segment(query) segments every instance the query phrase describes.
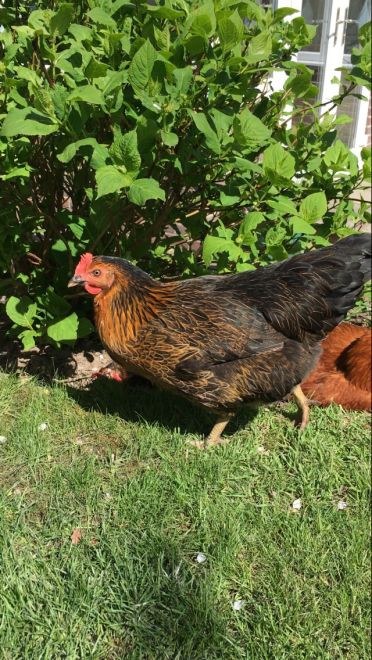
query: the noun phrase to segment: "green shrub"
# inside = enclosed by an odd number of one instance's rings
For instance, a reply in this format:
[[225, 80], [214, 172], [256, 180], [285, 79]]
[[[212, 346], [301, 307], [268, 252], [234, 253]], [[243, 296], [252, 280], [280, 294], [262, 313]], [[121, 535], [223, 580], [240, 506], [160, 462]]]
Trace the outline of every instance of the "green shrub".
[[[356, 95], [358, 85], [370, 86], [371, 53], [370, 26], [361, 28], [360, 50], [354, 49], [352, 68], [339, 95], [317, 112], [317, 90], [308, 67], [291, 60], [292, 55], [311, 42], [316, 30], [300, 17], [284, 22], [294, 9], [264, 10], [251, 0], [199, 0], [163, 0], [155, 6], [123, 0], [82, 0], [75, 3], [5, 0], [0, 11], [0, 23], [6, 28], [0, 35], [1, 124], [0, 152], [1, 194], [0, 262], [3, 273], [0, 294], [8, 296], [6, 312], [14, 324], [11, 332], [19, 336], [27, 349], [37, 341], [72, 343], [93, 330], [85, 315], [91, 302], [83, 295], [71, 296], [65, 286], [81, 253], [116, 254], [132, 260], [156, 277], [189, 277], [206, 273], [214, 258], [215, 272], [252, 269], [314, 246], [327, 245], [330, 234], [342, 236], [353, 231], [345, 226], [346, 220], [371, 219], [364, 203], [356, 214], [349, 194], [371, 173], [371, 150], [363, 150], [363, 173], [359, 172], [357, 159], [337, 138], [337, 126], [350, 120], [344, 115], [331, 114], [347, 95]], [[269, 82], [272, 72], [286, 71], [285, 89], [274, 93]]]

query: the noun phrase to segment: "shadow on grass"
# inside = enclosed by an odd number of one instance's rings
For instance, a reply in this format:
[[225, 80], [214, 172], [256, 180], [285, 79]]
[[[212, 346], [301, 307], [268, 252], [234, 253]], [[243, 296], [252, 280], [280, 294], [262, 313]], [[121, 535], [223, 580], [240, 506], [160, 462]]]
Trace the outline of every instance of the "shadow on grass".
[[[162, 660], [166, 658], [181, 660], [197, 660], [207, 658], [222, 658], [226, 640], [228, 622], [230, 618], [227, 609], [231, 604], [227, 602], [219, 603], [218, 581], [216, 576], [211, 575], [211, 567], [190, 564], [176, 541], [150, 532], [144, 544], [128, 545], [123, 552], [123, 544], [115, 546], [112, 542], [105, 548], [101, 547], [100, 561], [105, 563], [118, 578], [111, 582], [110, 604], [115, 615], [109, 614], [109, 628], [118, 630], [115, 653], [109, 659], [124, 658], [131, 660]], [[91, 555], [92, 565], [97, 564], [93, 551]]]
[[[142, 380], [132, 384], [124, 385], [108, 379], [97, 379], [90, 384], [89, 388], [83, 390], [67, 387], [70, 396], [77, 401], [80, 406], [87, 411], [94, 410], [112, 415], [118, 415], [124, 420], [137, 423], [142, 421], [148, 424], [157, 424], [171, 431], [176, 429], [183, 433], [207, 435], [217, 420], [216, 415], [194, 405], [181, 397], [168, 392], [161, 391], [146, 381]], [[224, 434], [228, 436], [233, 434], [252, 420], [257, 414], [256, 410], [242, 407], [241, 411], [229, 423]]]

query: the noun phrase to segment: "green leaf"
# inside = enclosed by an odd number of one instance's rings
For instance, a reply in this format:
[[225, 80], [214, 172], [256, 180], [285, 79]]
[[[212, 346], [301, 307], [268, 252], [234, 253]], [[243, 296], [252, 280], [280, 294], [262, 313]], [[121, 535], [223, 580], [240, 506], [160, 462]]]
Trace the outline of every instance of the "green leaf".
[[100, 62], [92, 58], [89, 63], [85, 70], [85, 74], [88, 79], [103, 77], [105, 76], [108, 68], [107, 64]]
[[54, 106], [50, 92], [48, 90], [32, 85], [32, 89], [34, 96], [34, 102], [37, 110], [44, 114], [49, 115], [53, 117], [54, 115]]
[[230, 52], [241, 39], [241, 35], [238, 30], [234, 23], [228, 18], [227, 18], [220, 21], [218, 25], [218, 33], [220, 40], [222, 50], [224, 54]]
[[371, 178], [371, 158], [369, 158], [363, 162], [363, 175], [366, 180], [372, 179]]
[[292, 229], [293, 234], [301, 233], [302, 234], [314, 234], [316, 233], [316, 229], [306, 222], [301, 218], [297, 217], [292, 217], [289, 222], [290, 225]]
[[137, 179], [131, 186], [127, 194], [130, 201], [135, 204], [142, 206], [150, 199], [159, 199], [165, 202], [165, 192], [160, 187], [157, 181], [153, 179]]
[[75, 312], [64, 318], [57, 320], [48, 325], [47, 330], [47, 336], [52, 340], [58, 343], [65, 343], [70, 344], [74, 343], [77, 338], [77, 332], [78, 328], [79, 320]]
[[18, 338], [22, 340], [23, 346], [23, 350], [27, 351], [35, 346], [35, 337], [39, 333], [36, 333], [32, 330], [26, 330], [24, 331], [18, 335]]
[[297, 210], [295, 204], [289, 199], [283, 196], [279, 196], [274, 199], [276, 200], [265, 200], [268, 205], [269, 206], [277, 211], [282, 214], [289, 214], [293, 215], [297, 214]]
[[270, 228], [265, 237], [266, 246], [269, 247], [280, 245], [286, 236], [286, 229], [281, 226], [276, 224], [274, 227]]
[[236, 267], [236, 271], [239, 272], [244, 272], [254, 270], [256, 270], [256, 268], [254, 265], [247, 263], [237, 263]]
[[[183, 41], [183, 43], [189, 52], [191, 56], [195, 56], [205, 52], [206, 48], [206, 37], [195, 35], [197, 36], [192, 36], [186, 40]], [[207, 39], [207, 43], [209, 43], [208, 41]]]
[[5, 181], [13, 178], [22, 177], [27, 177], [27, 179], [30, 175], [30, 171], [23, 167], [18, 168], [16, 167], [17, 168], [12, 168], [7, 174], [1, 175], [0, 176], [1, 179]]
[[102, 91], [105, 96], [109, 95], [115, 90], [121, 87], [127, 81], [128, 75], [126, 71], [113, 72], [109, 70], [103, 82]]
[[78, 323], [77, 334], [77, 338], [82, 338], [94, 332], [94, 328], [91, 322], [86, 318], [80, 318]]
[[72, 22], [74, 18], [74, 5], [69, 3], [62, 3], [59, 7], [57, 13], [52, 16], [50, 20], [50, 30], [52, 35], [61, 37], [67, 30]]
[[94, 34], [92, 29], [82, 25], [74, 24], [70, 26], [68, 31], [72, 34], [77, 41], [85, 41], [92, 42]]
[[295, 98], [303, 98], [307, 93], [310, 89], [311, 85], [311, 81], [313, 76], [313, 72], [296, 75], [293, 79], [291, 77], [284, 85], [284, 90], [290, 89], [294, 95]]
[[19, 67], [14, 67], [14, 69], [17, 73], [19, 79], [26, 80], [32, 83], [37, 87], [41, 85], [41, 80], [40, 76], [38, 76], [36, 72], [24, 66], [17, 66]]
[[84, 85], [75, 88], [68, 96], [67, 100], [71, 102], [74, 101], [81, 101], [86, 102], [91, 104], [104, 105], [104, 99], [101, 91], [97, 88], [92, 85]]
[[[249, 56], [254, 56], [254, 59], [258, 57], [263, 60], [268, 58], [272, 51], [272, 39], [271, 35], [269, 31], [263, 31], [258, 35], [252, 38], [248, 46], [248, 62], [249, 60]], [[256, 62], [260, 60], [255, 59]]]
[[221, 192], [220, 195], [220, 201], [222, 206], [227, 207], [235, 204], [239, 202], [241, 198], [238, 196], [231, 195], [227, 195], [223, 192]]
[[172, 71], [172, 77], [175, 81], [176, 91], [181, 94], [188, 94], [190, 86], [191, 81], [193, 77], [193, 72], [191, 66], [187, 66], [180, 69], [176, 69]]
[[371, 42], [369, 41], [364, 47], [361, 54], [361, 66], [364, 72], [365, 72], [370, 75], [371, 73]]
[[70, 162], [75, 155], [79, 148], [85, 146], [92, 146], [93, 148], [101, 146], [97, 142], [95, 138], [86, 138], [77, 142], [71, 143], [66, 147], [62, 153], [57, 155], [58, 160], [61, 162], [66, 163]]
[[141, 166], [141, 158], [138, 149], [136, 129], [127, 133], [116, 140], [114, 142], [110, 148], [109, 152], [112, 159], [116, 165], [123, 166], [128, 174], [131, 175], [137, 174]]
[[157, 58], [157, 54], [150, 41], [148, 39], [136, 53], [134, 56], [128, 71], [128, 79], [134, 91], [137, 93], [145, 89], [149, 82], [154, 64]]
[[273, 25], [282, 20], [287, 16], [294, 14], [298, 12], [298, 10], [294, 8], [284, 7], [275, 10], [273, 20], [271, 21], [271, 25]]
[[295, 158], [279, 144], [275, 144], [268, 147], [265, 151], [263, 157], [263, 168], [265, 176], [275, 185], [286, 185], [295, 173]]
[[35, 36], [35, 29], [32, 28], [24, 25], [18, 26], [14, 25], [16, 26], [12, 26], [13, 30], [18, 33], [27, 37], [30, 37], [32, 40]]
[[236, 260], [241, 256], [242, 252], [241, 248], [235, 244], [232, 240], [221, 237], [207, 236], [204, 241], [203, 246], [203, 259], [207, 267], [209, 266], [212, 260], [214, 254], [223, 252], [227, 252], [232, 260]]
[[1, 135], [4, 137], [11, 137], [17, 135], [26, 135], [30, 136], [37, 135], [48, 135], [58, 130], [58, 125], [51, 117], [41, 113], [33, 108], [29, 107], [28, 108], [16, 109], [14, 108], [10, 110], [3, 123], [1, 131]]
[[363, 147], [361, 151], [361, 157], [363, 161], [368, 160], [369, 157], [370, 159], [372, 155], [372, 151], [371, 147]]
[[111, 166], [104, 166], [96, 170], [97, 192], [97, 199], [107, 194], [113, 193], [123, 188], [130, 186], [132, 182], [132, 178], [121, 172], [115, 167]]
[[345, 114], [340, 114], [335, 117], [333, 123], [334, 126], [339, 125], [344, 125], [350, 123], [354, 121], [354, 119]]
[[256, 173], [261, 175], [263, 174], [263, 170], [261, 166], [257, 163], [247, 160], [238, 157], [234, 159], [233, 163], [236, 168], [241, 171], [248, 170], [248, 171], [252, 171]]
[[51, 97], [54, 107], [54, 111], [57, 117], [61, 120], [64, 118], [66, 106], [66, 101], [69, 93], [67, 89], [61, 84], [57, 83], [54, 88], [50, 92]]
[[42, 296], [36, 300], [40, 301], [41, 305], [47, 309], [53, 316], [59, 317], [64, 316], [69, 313], [71, 309], [71, 305], [63, 298], [55, 293], [50, 286]]
[[179, 141], [179, 138], [177, 134], [171, 132], [167, 133], [163, 131], [161, 131], [161, 138], [164, 144], [169, 147], [173, 147], [177, 145]]
[[348, 148], [340, 141], [342, 140], [337, 140], [336, 143], [327, 149], [324, 155], [324, 163], [334, 171], [346, 168], [348, 164], [350, 152]]
[[319, 192], [308, 195], [301, 203], [300, 208], [300, 214], [303, 220], [311, 224], [319, 220], [324, 216], [327, 211], [327, 200], [326, 196], [324, 192]]
[[233, 123], [234, 138], [240, 145], [245, 146], [254, 147], [267, 141], [271, 135], [271, 131], [262, 123], [260, 119], [251, 113], [247, 107], [240, 115], [235, 117]]
[[265, 221], [265, 216], [260, 212], [256, 212], [254, 211], [247, 214], [239, 228], [239, 234], [243, 235], [257, 228], [258, 225]]
[[281, 245], [272, 245], [267, 248], [267, 250], [268, 254], [273, 257], [274, 260], [278, 262], [284, 260], [288, 258], [288, 254], [284, 247]]
[[193, 111], [188, 111], [199, 131], [205, 136], [206, 140], [206, 144], [214, 153], [219, 154], [221, 150], [219, 141], [217, 136], [215, 132], [211, 127], [204, 113], [197, 113]]
[[153, 6], [146, 4], [146, 8], [149, 13], [156, 16], [156, 18], [163, 19], [176, 20], [177, 18], [181, 18], [185, 16], [185, 12], [181, 10], [175, 10], [168, 7], [162, 6]]
[[159, 128], [157, 124], [151, 119], [145, 116], [141, 116], [138, 121], [136, 129], [137, 133], [138, 141], [138, 149], [141, 155], [145, 154], [150, 152], [154, 146], [159, 133]]
[[87, 13], [88, 16], [91, 21], [110, 27], [116, 25], [115, 20], [108, 15], [104, 10], [99, 7], [95, 7]]
[[185, 28], [182, 34], [183, 38], [187, 34], [191, 27], [195, 25], [201, 27], [205, 23], [203, 19], [201, 23], [195, 23], [195, 19], [202, 16], [207, 18], [209, 22], [210, 28], [206, 34], [207, 37], [212, 36], [216, 29], [215, 4], [213, 1], [207, 0], [208, 2], [200, 3], [197, 9], [193, 11], [189, 14], [185, 24]]
[[32, 329], [32, 323], [37, 311], [37, 304], [32, 302], [30, 298], [24, 295], [21, 299], [11, 296], [6, 303], [6, 312], [9, 317], [15, 324]]

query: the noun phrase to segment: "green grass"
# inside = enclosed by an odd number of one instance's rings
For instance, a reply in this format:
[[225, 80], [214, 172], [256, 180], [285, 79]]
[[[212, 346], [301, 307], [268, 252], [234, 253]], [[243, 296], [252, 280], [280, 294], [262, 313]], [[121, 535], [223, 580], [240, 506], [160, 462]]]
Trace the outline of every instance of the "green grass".
[[[0, 445], [2, 472], [2, 551], [1, 658], [5, 660], [97, 659], [162, 660], [328, 660], [369, 658], [369, 416], [361, 413], [346, 413], [337, 408], [311, 411], [312, 422], [301, 438], [289, 423], [295, 411], [293, 405], [241, 416], [227, 427], [230, 445], [199, 452], [185, 442], [188, 437], [209, 432], [214, 418], [179, 399], [149, 388], [127, 388], [107, 381], [94, 383], [89, 394], [10, 377], [0, 379], [1, 418], [0, 433], [8, 439]], [[76, 527], [85, 531], [81, 542], [74, 546], [69, 538]], [[295, 498], [301, 498], [303, 508], [297, 512], [290, 507]], [[243, 608], [234, 612], [233, 601], [244, 598]], [[349, 507], [339, 512], [335, 504], [343, 498]], [[198, 565], [195, 554], [204, 553], [208, 560]], [[48, 426], [44, 432], [37, 429], [44, 421]], [[264, 445], [266, 454], [256, 451]]]

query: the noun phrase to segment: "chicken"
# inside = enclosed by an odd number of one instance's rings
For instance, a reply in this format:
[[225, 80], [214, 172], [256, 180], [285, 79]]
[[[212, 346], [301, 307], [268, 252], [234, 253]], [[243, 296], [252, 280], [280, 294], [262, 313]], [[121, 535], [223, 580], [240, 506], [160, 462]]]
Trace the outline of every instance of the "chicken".
[[219, 419], [206, 440], [207, 446], [225, 442], [220, 436], [229, 421], [243, 404], [254, 405], [275, 402], [292, 392], [299, 409], [301, 431], [309, 422], [309, 409], [300, 385], [314, 368], [321, 352], [320, 343], [354, 305], [363, 285], [370, 277], [371, 250], [369, 237], [365, 235], [350, 235], [332, 246], [296, 256], [260, 269], [226, 276], [208, 276], [168, 283], [159, 282], [128, 261], [114, 257], [83, 255], [68, 286], [81, 285], [94, 296], [95, 324], [103, 345], [114, 362], [127, 371], [148, 379], [161, 388], [177, 393], [217, 414]]
[[316, 367], [301, 386], [305, 394], [313, 397], [319, 405], [326, 406], [334, 402], [341, 405], [346, 409], [359, 410], [371, 410], [371, 360], [372, 334], [370, 329], [346, 323], [342, 323], [334, 329], [322, 343], [322, 354]]

